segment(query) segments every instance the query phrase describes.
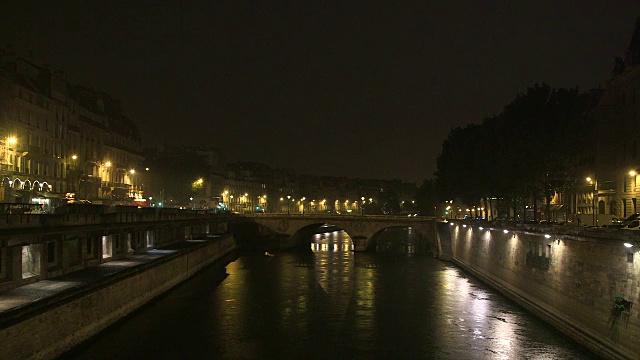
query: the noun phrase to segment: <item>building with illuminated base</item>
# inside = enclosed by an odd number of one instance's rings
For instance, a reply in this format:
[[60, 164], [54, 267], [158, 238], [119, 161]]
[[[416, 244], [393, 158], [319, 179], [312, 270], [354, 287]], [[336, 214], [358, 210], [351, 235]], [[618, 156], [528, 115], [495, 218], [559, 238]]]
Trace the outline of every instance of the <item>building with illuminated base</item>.
[[0, 49], [0, 202], [11, 203], [37, 203], [54, 206], [68, 198], [85, 199], [94, 201], [107, 200], [121, 200], [143, 196], [141, 180], [136, 178], [136, 170], [140, 168], [143, 161], [140, 134], [133, 122], [123, 115], [119, 102], [108, 95], [81, 87], [71, 87], [68, 83], [64, 72], [53, 72], [49, 66], [40, 66], [17, 56], [13, 48]]
[[596, 198], [586, 196], [585, 201], [595, 213], [598, 218], [597, 223], [601, 226], [606, 224], [606, 220], [613, 216], [624, 218], [640, 210], [637, 200], [640, 194], [640, 180], [638, 174], [640, 170], [640, 124], [640, 19], [636, 23], [630, 44], [625, 55], [625, 59], [618, 58], [611, 79], [606, 83], [606, 87], [596, 111], [596, 137], [597, 141], [595, 170], [590, 182], [595, 188]]

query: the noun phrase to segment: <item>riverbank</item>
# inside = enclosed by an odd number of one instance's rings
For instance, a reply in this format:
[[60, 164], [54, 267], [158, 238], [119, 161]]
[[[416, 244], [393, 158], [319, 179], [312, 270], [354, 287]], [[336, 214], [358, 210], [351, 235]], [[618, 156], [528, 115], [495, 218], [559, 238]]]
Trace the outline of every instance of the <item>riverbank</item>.
[[586, 229], [573, 229], [548, 227], [541, 230], [521, 227], [499, 228], [453, 222], [448, 224], [439, 224], [439, 237], [443, 244], [451, 244], [451, 261], [589, 349], [600, 356], [609, 359], [637, 359], [640, 353], [640, 347], [636, 341], [640, 333], [637, 308], [632, 305], [638, 302], [638, 253], [634, 246], [637, 242], [624, 236], [632, 236], [634, 232], [620, 233]]
[[231, 234], [181, 242], [161, 249], [154, 249], [142, 254], [137, 254], [65, 275], [31, 284], [0, 293], [0, 358], [7, 356], [14, 359], [34, 358], [39, 359], [55, 358], [86, 340], [161, 294], [189, 278], [201, 270], [236, 250], [236, 242]]

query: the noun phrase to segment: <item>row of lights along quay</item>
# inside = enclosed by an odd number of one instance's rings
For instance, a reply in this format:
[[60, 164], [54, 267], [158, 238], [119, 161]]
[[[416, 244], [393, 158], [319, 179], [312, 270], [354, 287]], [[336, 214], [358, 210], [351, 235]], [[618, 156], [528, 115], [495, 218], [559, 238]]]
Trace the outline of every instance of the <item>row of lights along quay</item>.
[[639, 300], [640, 272], [640, 232], [621, 229], [477, 221], [454, 221], [439, 224], [442, 239], [451, 241], [452, 261], [495, 287], [526, 308], [560, 329], [605, 358], [637, 358], [640, 352], [636, 339], [640, 336], [638, 310], [634, 305]]

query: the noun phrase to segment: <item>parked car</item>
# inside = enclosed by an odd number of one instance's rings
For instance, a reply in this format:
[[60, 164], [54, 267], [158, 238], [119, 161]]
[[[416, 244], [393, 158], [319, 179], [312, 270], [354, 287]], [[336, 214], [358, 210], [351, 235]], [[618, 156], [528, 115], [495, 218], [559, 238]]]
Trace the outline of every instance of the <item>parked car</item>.
[[640, 220], [632, 220], [628, 225], [623, 227], [623, 229], [628, 230], [640, 230]]
[[629, 230], [640, 230], [640, 213], [636, 213], [634, 214], [633, 214], [628, 217], [618, 225], [613, 225], [610, 227], [615, 227], [624, 229]]

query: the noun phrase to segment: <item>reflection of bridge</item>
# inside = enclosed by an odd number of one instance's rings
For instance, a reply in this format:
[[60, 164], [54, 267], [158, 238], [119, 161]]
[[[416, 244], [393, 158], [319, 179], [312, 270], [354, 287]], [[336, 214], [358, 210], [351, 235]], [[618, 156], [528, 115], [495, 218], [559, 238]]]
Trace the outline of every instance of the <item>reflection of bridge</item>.
[[254, 222], [278, 234], [288, 236], [295, 246], [300, 239], [296, 236], [301, 232], [314, 229], [326, 224], [335, 226], [344, 230], [353, 239], [355, 251], [364, 251], [376, 246], [376, 236], [385, 229], [403, 227], [415, 229], [420, 234], [419, 238], [421, 242], [417, 247], [427, 251], [434, 250], [441, 254], [438, 244], [434, 217], [411, 217], [389, 216], [326, 215], [278, 214], [247, 214], [235, 219], [240, 222], [245, 221]]

